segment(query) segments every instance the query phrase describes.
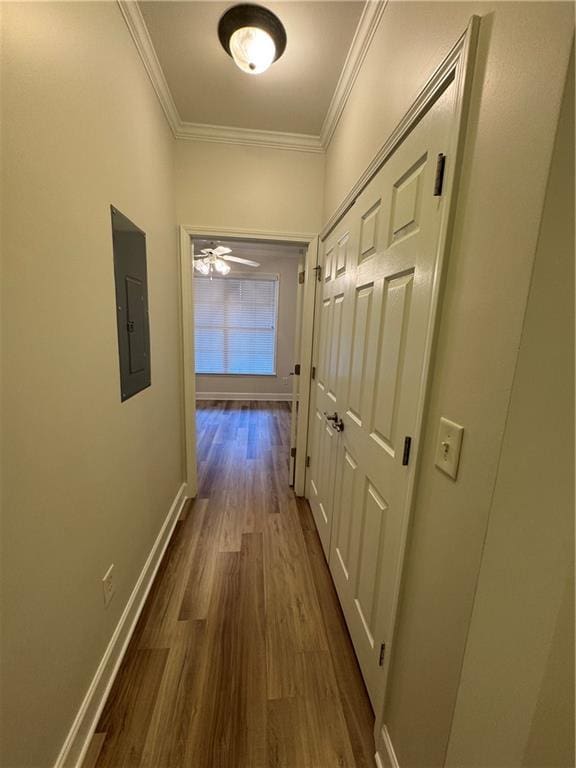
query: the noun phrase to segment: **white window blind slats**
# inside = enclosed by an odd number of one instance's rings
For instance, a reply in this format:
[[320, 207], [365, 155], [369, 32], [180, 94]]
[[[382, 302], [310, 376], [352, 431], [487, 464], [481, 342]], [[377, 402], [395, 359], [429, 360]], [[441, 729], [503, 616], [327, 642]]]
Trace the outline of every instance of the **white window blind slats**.
[[275, 371], [277, 306], [277, 279], [217, 278], [195, 277], [195, 344], [196, 372], [206, 374], [234, 374], [273, 375]]

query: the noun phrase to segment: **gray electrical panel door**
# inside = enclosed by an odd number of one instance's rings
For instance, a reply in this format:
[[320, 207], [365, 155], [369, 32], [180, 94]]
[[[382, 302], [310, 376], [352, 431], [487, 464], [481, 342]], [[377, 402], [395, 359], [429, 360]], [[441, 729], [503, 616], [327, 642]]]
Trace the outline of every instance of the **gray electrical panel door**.
[[150, 362], [150, 350], [145, 233], [111, 205], [118, 338], [121, 392], [121, 401], [125, 400], [151, 385]]

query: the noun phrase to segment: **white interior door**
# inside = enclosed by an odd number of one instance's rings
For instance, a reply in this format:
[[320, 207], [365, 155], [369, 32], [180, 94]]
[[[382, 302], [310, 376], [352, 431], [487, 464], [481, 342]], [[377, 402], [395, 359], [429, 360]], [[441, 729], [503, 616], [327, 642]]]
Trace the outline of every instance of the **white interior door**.
[[[406, 438], [410, 439], [413, 452], [417, 447], [417, 424], [425, 389], [425, 371], [430, 338], [443, 198], [434, 194], [438, 156], [447, 152], [451, 117], [450, 94], [444, 94], [403, 142], [355, 202], [340, 226], [329, 236], [325, 244], [326, 262], [318, 344], [318, 373], [313, 416], [315, 428], [311, 457], [310, 501], [372, 704], [378, 712], [384, 694], [408, 510], [409, 467], [405, 454]], [[343, 421], [343, 431], [336, 434], [323, 415], [328, 410], [336, 410]], [[343, 242], [347, 245], [344, 258], [338, 254]]]
[[307, 494], [325, 553], [328, 559], [333, 515], [333, 492], [335, 477], [337, 443], [343, 407], [342, 376], [341, 370], [343, 345], [345, 334], [343, 322], [344, 298], [348, 279], [346, 266], [350, 245], [349, 217], [345, 217], [337, 228], [338, 237], [331, 239], [327, 246], [322, 248], [320, 260], [320, 287], [317, 296], [316, 324], [319, 330], [315, 335], [315, 376], [312, 382], [309, 434], [310, 438], [310, 464], [307, 474]]

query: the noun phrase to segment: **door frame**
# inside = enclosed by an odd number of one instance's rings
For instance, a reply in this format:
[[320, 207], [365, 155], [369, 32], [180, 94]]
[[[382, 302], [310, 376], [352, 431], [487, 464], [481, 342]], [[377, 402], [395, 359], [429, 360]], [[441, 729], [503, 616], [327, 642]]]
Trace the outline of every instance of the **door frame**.
[[192, 238], [223, 237], [238, 239], [260, 240], [299, 245], [306, 249], [304, 294], [302, 307], [300, 359], [300, 396], [298, 418], [294, 492], [299, 496], [304, 495], [304, 491], [310, 386], [311, 382], [312, 346], [316, 284], [316, 268], [318, 255], [318, 238], [317, 233], [285, 232], [215, 226], [179, 225], [179, 253], [181, 344], [183, 394], [182, 409], [183, 437], [183, 470], [187, 499], [197, 496], [196, 396], [194, 338], [194, 305], [192, 253]]

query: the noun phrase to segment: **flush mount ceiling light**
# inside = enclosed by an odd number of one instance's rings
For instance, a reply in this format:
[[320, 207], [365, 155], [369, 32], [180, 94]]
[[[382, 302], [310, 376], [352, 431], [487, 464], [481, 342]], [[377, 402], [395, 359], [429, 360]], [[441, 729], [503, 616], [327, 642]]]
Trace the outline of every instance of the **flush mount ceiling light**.
[[226, 11], [219, 21], [218, 34], [221, 44], [228, 54], [232, 57], [239, 68], [249, 74], [259, 74], [267, 70], [273, 62], [280, 58], [286, 48], [286, 32], [280, 20], [269, 10], [261, 6], [250, 4], [241, 4], [232, 7]]

